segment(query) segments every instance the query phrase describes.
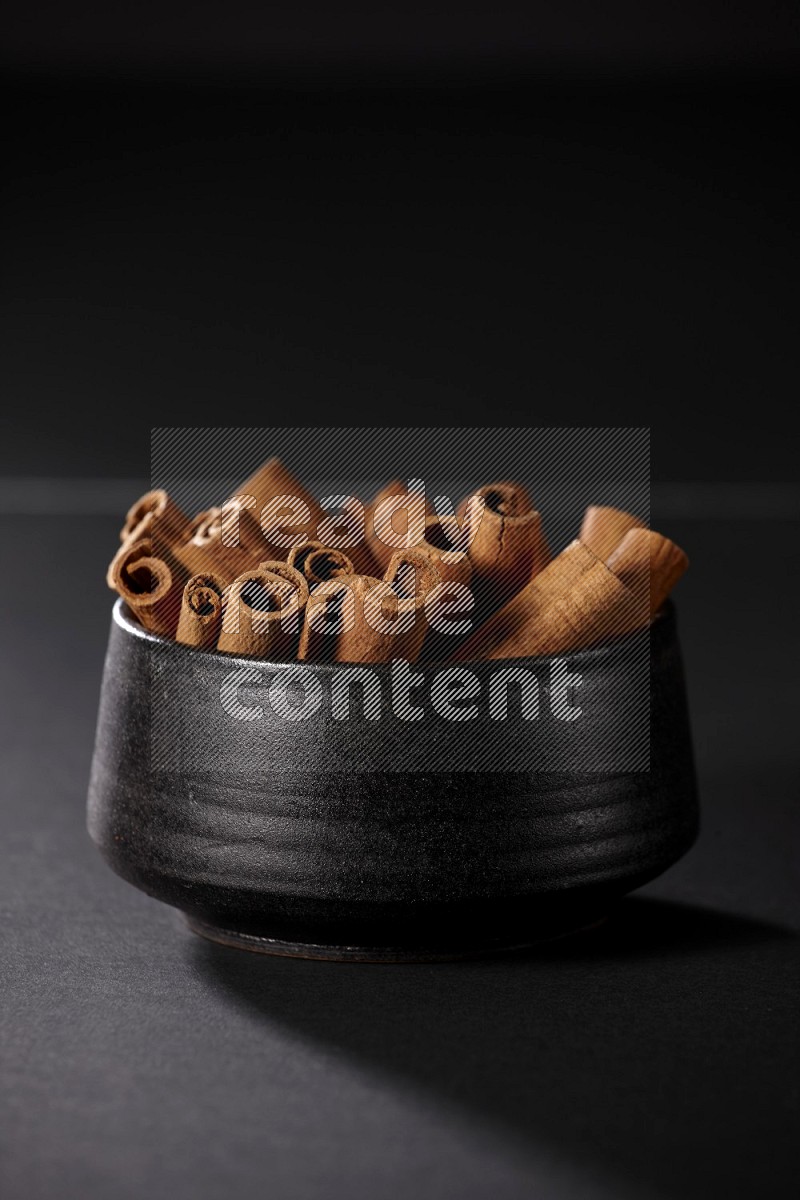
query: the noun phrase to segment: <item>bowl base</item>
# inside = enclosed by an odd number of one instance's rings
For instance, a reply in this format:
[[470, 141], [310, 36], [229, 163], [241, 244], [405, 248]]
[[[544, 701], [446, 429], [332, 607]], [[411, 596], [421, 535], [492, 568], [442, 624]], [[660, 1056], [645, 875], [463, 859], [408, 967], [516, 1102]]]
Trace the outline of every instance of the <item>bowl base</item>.
[[333, 945], [288, 941], [224, 928], [184, 914], [191, 931], [207, 940], [229, 947], [267, 955], [320, 961], [395, 964], [457, 961], [483, 957], [491, 954], [522, 950], [592, 930], [604, 924], [607, 919], [608, 913], [598, 913], [593, 916], [583, 913], [580, 920], [566, 926], [554, 924], [531, 930], [529, 936], [522, 940], [505, 941], [501, 938], [490, 943], [452, 947], [442, 946], [379, 946]]

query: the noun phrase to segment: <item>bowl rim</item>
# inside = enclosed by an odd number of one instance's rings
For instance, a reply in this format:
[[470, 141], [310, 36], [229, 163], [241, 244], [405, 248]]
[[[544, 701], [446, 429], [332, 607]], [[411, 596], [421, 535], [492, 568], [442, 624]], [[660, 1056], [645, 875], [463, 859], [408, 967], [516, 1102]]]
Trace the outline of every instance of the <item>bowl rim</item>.
[[[133, 619], [122, 597], [117, 597], [112, 610], [112, 621], [125, 633], [156, 646], [163, 646], [173, 652], [219, 664], [239, 664], [243, 667], [268, 669], [272, 671], [301, 669], [325, 676], [346, 669], [366, 667], [379, 673], [391, 674], [392, 662], [374, 663], [313, 663], [296, 660], [280, 661], [242, 656], [217, 650], [207, 650], [182, 644], [172, 639], [147, 630]], [[623, 655], [626, 647], [646, 633], [651, 639], [654, 631], [661, 633], [675, 625], [675, 607], [672, 601], [668, 600], [646, 629], [639, 630], [591, 648], [552, 654], [494, 659], [475, 659], [457, 663], [443, 662], [412, 663], [414, 672], [432, 673], [451, 668], [476, 669], [497, 668], [499, 664], [521, 664], [525, 663], [545, 665], [556, 660], [592, 664]]]

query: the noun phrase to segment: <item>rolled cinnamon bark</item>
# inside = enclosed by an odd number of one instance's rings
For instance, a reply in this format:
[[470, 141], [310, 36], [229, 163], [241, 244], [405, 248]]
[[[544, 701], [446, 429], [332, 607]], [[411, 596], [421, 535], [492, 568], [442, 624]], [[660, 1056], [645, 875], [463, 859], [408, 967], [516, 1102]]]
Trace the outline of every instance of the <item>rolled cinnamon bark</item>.
[[[371, 518], [366, 509], [356, 497], [350, 497], [350, 503], [344, 507], [344, 515], [354, 514], [357, 508], [363, 510], [352, 517], [354, 524], [359, 524], [363, 513], [364, 529], [361, 539], [354, 544], [348, 544], [341, 547], [353, 564], [355, 573], [359, 575], [374, 577], [379, 574], [381, 569], [375, 559], [369, 547], [366, 534]], [[322, 530], [326, 529], [327, 524], [323, 523]]]
[[584, 648], [613, 635], [630, 631], [638, 625], [646, 624], [648, 617], [643, 605], [589, 549], [576, 540], [469, 638], [456, 652], [453, 660], [494, 659], [553, 653]]
[[216, 534], [219, 529], [221, 543], [225, 548], [237, 551], [253, 564], [264, 558], [269, 550], [255, 515], [234, 499], [227, 501], [220, 510], [218, 524], [214, 523], [208, 533]]
[[152, 523], [148, 526], [150, 535], [162, 540], [168, 545], [182, 540], [189, 534], [190, 522], [188, 518], [163, 489], [155, 489], [142, 495], [128, 511], [124, 524], [120, 532], [120, 540], [123, 544], [129, 541], [137, 531], [145, 518], [152, 517]]
[[548, 597], [569, 589], [597, 561], [596, 557], [578, 541], [574, 541], [539, 574], [474, 632], [455, 652], [454, 662], [496, 657], [512, 657], [527, 652], [516, 647], [524, 644], [529, 629], [539, 619]]
[[689, 561], [683, 550], [674, 543], [656, 532], [641, 528], [635, 528], [630, 530], [608, 560], [607, 566], [634, 595], [646, 598], [650, 617], [654, 616], [661, 607], [672, 589], [688, 568]]
[[612, 507], [588, 506], [585, 512], [578, 539], [599, 558], [606, 562], [619, 545], [627, 533], [633, 529], [646, 529], [645, 523], [630, 513]]
[[215, 506], [197, 513], [191, 520], [186, 538], [193, 538], [198, 535], [206, 536], [210, 528], [219, 520], [221, 513], [221, 508]]
[[154, 553], [151, 538], [145, 537], [124, 545], [114, 559], [110, 568], [113, 587], [123, 599], [132, 613], [144, 627], [152, 632], [169, 637], [174, 636], [180, 612], [184, 575], [174, 562], [168, 563]]
[[[474, 595], [471, 588], [473, 569], [465, 550], [460, 552], [462, 557], [451, 560], [452, 551], [463, 545], [456, 522], [443, 520], [436, 515], [426, 520], [426, 539], [416, 548], [434, 561], [440, 575], [439, 602], [436, 609], [435, 626], [428, 629], [420, 656], [424, 662], [445, 662], [452, 654], [459, 641], [463, 641], [466, 635], [459, 627], [465, 624], [464, 617], [474, 610]], [[464, 592], [469, 594], [471, 608], [464, 608]], [[432, 614], [430, 608], [426, 605], [426, 618]], [[452, 613], [453, 604], [457, 605], [457, 614]], [[441, 627], [442, 620], [446, 620], [446, 628]]]
[[298, 655], [300, 661], [319, 662], [388, 662], [395, 656], [395, 638], [382, 626], [382, 621], [369, 620], [365, 606], [370, 595], [379, 594], [382, 614], [391, 622], [397, 610], [398, 599], [388, 588], [382, 589], [381, 581], [373, 577], [352, 575], [317, 584], [311, 593], [306, 609]]
[[392, 557], [397, 551], [414, 545], [424, 537], [424, 523], [427, 515], [432, 515], [427, 501], [420, 495], [413, 495], [408, 505], [394, 508], [388, 502], [410, 495], [407, 484], [396, 478], [380, 490], [366, 509], [365, 540], [372, 557], [381, 571], [385, 572]]
[[579, 541], [575, 541], [459, 649], [455, 660], [516, 658], [532, 654], [559, 654], [587, 648], [639, 629], [645, 629], [689, 564], [685, 553], [673, 542], [649, 529], [631, 529], [606, 564]]
[[[226, 507], [236, 501], [249, 511], [260, 528], [266, 545], [266, 551], [274, 558], [286, 556], [291, 548], [300, 538], [314, 539], [319, 525], [324, 518], [324, 513], [318, 502], [286, 468], [276, 456], [265, 463], [237, 489], [236, 493], [226, 502]], [[308, 511], [307, 517], [302, 509], [303, 504]]]
[[579, 541], [574, 542], [458, 650], [456, 662], [477, 658], [492, 659], [567, 652], [588, 648], [647, 626], [689, 564], [685, 553], [671, 541], [652, 531], [636, 528], [626, 534], [621, 545], [606, 564]]
[[629, 591], [600, 559], [578, 580], [573, 588], [549, 600], [544, 608], [540, 620], [517, 652], [523, 654], [554, 654], [588, 648], [647, 626], [649, 622], [649, 611], [646, 603]]
[[318, 550], [323, 550], [326, 548], [323, 543], [317, 540], [309, 539], [302, 543], [301, 545], [293, 546], [289, 551], [286, 563], [299, 571], [305, 576], [305, 566], [309, 557]]
[[441, 582], [442, 576], [437, 564], [426, 552], [411, 547], [410, 549], [397, 551], [391, 558], [384, 576], [384, 582], [390, 584], [400, 599], [423, 599], [434, 586]]
[[128, 511], [125, 522], [120, 532], [120, 547], [109, 566], [106, 575], [106, 581], [109, 588], [116, 591], [117, 567], [124, 557], [125, 550], [134, 543], [146, 539], [150, 541], [154, 556], [170, 561], [172, 546], [189, 536], [192, 524], [164, 489], [155, 489], [141, 496]]
[[307, 602], [310, 590], [307, 581], [301, 572], [295, 567], [281, 560], [266, 560], [258, 564], [258, 570], [265, 571], [285, 581], [297, 595], [298, 611], [301, 611]]
[[181, 565], [187, 575], [204, 574], [213, 574], [222, 579], [227, 586], [241, 574], [255, 565], [250, 558], [222, 545], [218, 530], [215, 536], [204, 530], [189, 540], [174, 544], [171, 548], [172, 554]]
[[344, 576], [351, 576], [355, 574], [353, 563], [343, 552], [335, 549], [324, 548], [316, 550], [306, 559], [304, 573], [309, 584], [323, 583]]
[[437, 515], [426, 518], [425, 529], [425, 540], [416, 548], [421, 552], [427, 554], [436, 565], [442, 581], [457, 583], [469, 586], [473, 575], [473, 568], [465, 549], [454, 561], [452, 556], [458, 545], [458, 529], [455, 525], [441, 520]]
[[479, 605], [484, 609], [502, 605], [542, 570], [550, 560], [550, 553], [543, 533], [540, 514], [533, 508], [525, 488], [514, 482], [500, 482], [480, 488], [474, 495], [484, 500], [483, 512], [470, 519], [471, 538], [468, 551]]
[[220, 578], [210, 574], [198, 574], [189, 579], [184, 588], [176, 636], [177, 642], [196, 648], [211, 649], [216, 646], [220, 630], [223, 612], [223, 598], [225, 586]]
[[304, 578], [294, 571], [298, 579], [291, 580], [267, 570], [258, 569], [246, 573], [235, 580], [228, 593], [217, 647], [220, 651], [276, 661], [286, 661], [294, 658], [296, 654], [303, 611], [308, 599], [308, 590]]
[[328, 547], [318, 541], [308, 541], [301, 546], [293, 547], [286, 562], [300, 571], [310, 584], [325, 582], [343, 575], [351, 575], [356, 574], [352, 560], [340, 550]]
[[407, 549], [395, 553], [391, 558], [383, 580], [398, 597], [397, 612], [390, 619], [397, 624], [397, 631], [394, 635], [394, 658], [402, 658], [409, 662], [415, 662], [419, 657], [428, 629], [428, 623], [425, 611], [425, 601], [432, 589], [442, 582], [442, 577], [436, 563], [423, 551], [416, 549]]
[[222, 508], [212, 508], [198, 515], [191, 524], [191, 536], [171, 545], [171, 552], [189, 574], [214, 574], [223, 580], [226, 585], [248, 570], [254, 569], [265, 553], [266, 545], [259, 529], [248, 512], [235, 503], [229, 502]]
[[144, 515], [131, 536], [122, 541], [107, 569], [106, 576], [106, 584], [111, 590], [118, 591], [117, 582], [120, 567], [128, 551], [134, 544], [146, 540], [150, 542], [152, 552], [156, 553], [153, 547], [153, 513], [149, 512]]

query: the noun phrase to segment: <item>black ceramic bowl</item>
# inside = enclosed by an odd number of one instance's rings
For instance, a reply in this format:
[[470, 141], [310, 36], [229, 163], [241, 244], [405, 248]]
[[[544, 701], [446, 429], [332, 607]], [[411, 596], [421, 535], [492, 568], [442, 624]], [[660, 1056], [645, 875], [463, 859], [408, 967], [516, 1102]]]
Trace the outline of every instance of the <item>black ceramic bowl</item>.
[[[560, 659], [581, 677], [580, 701], [588, 721], [504, 726], [483, 709], [474, 720], [398, 720], [390, 709], [383, 720], [337, 720], [323, 704], [310, 720], [289, 720], [259, 701], [258, 692], [298, 671], [297, 664], [268, 664], [188, 649], [142, 631], [118, 601], [113, 614], [89, 793], [89, 831], [112, 868], [139, 889], [183, 911], [195, 932], [218, 941], [258, 951], [332, 959], [402, 961], [454, 958], [532, 943], [589, 926], [605, 917], [613, 901], [662, 872], [689, 848], [697, 832], [697, 804], [683, 679], [674, 615], [669, 608], [646, 637], [645, 663], [649, 668], [649, 769], [626, 769], [626, 747], [635, 746], [634, 766], [642, 767], [641, 712], [609, 699], [627, 696], [635, 638]], [[343, 665], [302, 666], [326, 700]], [[478, 663], [469, 667], [488, 688], [491, 670], [510, 664]], [[440, 667], [415, 668], [423, 696]], [[382, 690], [390, 686], [392, 666], [370, 667]], [[512, 664], [545, 673], [551, 660], [531, 658]]]

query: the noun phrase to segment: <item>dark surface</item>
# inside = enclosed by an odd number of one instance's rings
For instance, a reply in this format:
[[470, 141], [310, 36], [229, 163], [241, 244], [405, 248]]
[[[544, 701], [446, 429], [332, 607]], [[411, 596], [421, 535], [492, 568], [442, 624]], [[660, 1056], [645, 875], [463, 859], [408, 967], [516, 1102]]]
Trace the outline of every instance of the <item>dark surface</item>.
[[214, 947], [189, 934], [175, 913], [114, 878], [84, 834], [84, 807], [110, 603], [101, 578], [120, 523], [116, 519], [19, 518], [2, 521], [4, 553], [18, 571], [0, 598], [4, 661], [0, 903], [2, 907], [3, 1044], [0, 1185], [9, 1200], [270, 1196], [271, 1200], [358, 1197], [423, 1200], [497, 1198], [793, 1196], [796, 1180], [792, 1133], [798, 1062], [795, 683], [798, 636], [790, 585], [798, 570], [796, 524], [675, 522], [668, 530], [692, 556], [692, 569], [680, 588], [681, 625], [696, 738], [704, 826], [699, 843], [679, 865], [627, 903], [601, 932], [542, 952], [467, 964], [387, 967], [286, 961]]

